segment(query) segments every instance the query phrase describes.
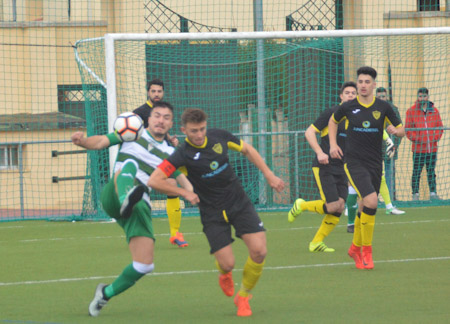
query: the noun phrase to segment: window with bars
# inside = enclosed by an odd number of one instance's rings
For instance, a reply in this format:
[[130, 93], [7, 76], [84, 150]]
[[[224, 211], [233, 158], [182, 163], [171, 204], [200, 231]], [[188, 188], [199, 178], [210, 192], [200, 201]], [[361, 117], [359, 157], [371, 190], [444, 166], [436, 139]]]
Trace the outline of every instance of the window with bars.
[[17, 169], [19, 168], [19, 149], [18, 145], [0, 145], [0, 170], [4, 170]]
[[422, 12], [423, 11], [440, 11], [440, 1], [438, 0], [418, 0], [418, 11]]

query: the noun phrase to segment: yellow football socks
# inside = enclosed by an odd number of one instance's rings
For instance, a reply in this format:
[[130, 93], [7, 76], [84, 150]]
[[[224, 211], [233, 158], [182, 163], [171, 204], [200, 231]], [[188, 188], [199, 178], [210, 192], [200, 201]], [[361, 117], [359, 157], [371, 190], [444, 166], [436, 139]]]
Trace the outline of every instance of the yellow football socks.
[[176, 235], [176, 234], [179, 230], [181, 222], [181, 214], [180, 201], [179, 197], [168, 197], [166, 205], [166, 210], [168, 217], [170, 229], [170, 236], [172, 237]]
[[328, 214], [326, 214], [322, 221], [321, 225], [315, 235], [312, 241], [312, 243], [316, 243], [321, 242], [325, 239], [324, 238], [328, 236], [335, 227], [339, 221], [340, 218], [336, 216]]
[[320, 200], [316, 200], [314, 201], [305, 201], [301, 203], [301, 206], [300, 206], [303, 211], [306, 210], [313, 212], [319, 213], [320, 214], [324, 214], [324, 201]]
[[368, 246], [372, 245], [374, 227], [375, 223], [375, 215], [369, 215], [363, 212], [361, 214], [361, 229], [362, 245], [364, 246]]
[[361, 224], [361, 222], [360, 213], [359, 212], [355, 219], [354, 227], [353, 242], [354, 245], [359, 247], [362, 246]]
[[242, 297], [248, 297], [249, 293], [254, 287], [259, 279], [262, 273], [263, 268], [265, 261], [261, 263], [257, 263], [252, 260], [249, 255], [244, 266], [243, 273], [243, 277], [241, 287], [238, 294]]

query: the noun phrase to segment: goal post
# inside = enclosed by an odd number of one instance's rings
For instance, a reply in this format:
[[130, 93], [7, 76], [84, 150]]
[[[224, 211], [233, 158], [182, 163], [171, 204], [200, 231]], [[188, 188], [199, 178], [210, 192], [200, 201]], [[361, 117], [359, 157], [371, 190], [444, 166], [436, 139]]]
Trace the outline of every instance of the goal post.
[[[102, 38], [77, 43], [75, 51], [83, 83], [86, 87], [103, 82], [107, 95], [107, 128], [111, 131], [114, 118], [121, 112], [134, 110], [146, 101], [146, 82], [157, 77], [165, 82], [165, 99], [176, 106], [173, 133], [179, 134], [179, 117], [185, 107], [200, 107], [209, 114], [209, 126], [225, 128], [250, 140], [270, 165], [288, 184], [286, 192], [278, 195], [265, 185], [265, 194], [257, 184], [262, 182], [261, 175], [237, 155], [232, 157], [246, 190], [259, 209], [286, 209], [299, 195], [311, 200], [318, 197], [311, 171], [312, 153], [302, 134], [323, 110], [339, 102], [339, 88], [344, 81], [355, 80], [357, 67], [364, 65], [371, 65], [378, 71], [377, 86], [386, 88], [391, 102], [398, 108], [403, 122], [407, 110], [415, 101], [417, 88], [429, 87], [431, 99], [439, 110], [446, 126], [450, 117], [447, 107], [450, 98], [449, 79], [450, 27], [362, 30], [334, 30], [267, 32], [176, 33], [160, 34], [107, 34]], [[398, 148], [399, 154], [392, 190], [397, 205], [412, 205], [410, 189], [412, 167], [411, 144], [405, 137]], [[449, 183], [445, 179], [449, 177], [450, 142], [445, 134], [439, 144], [440, 151], [437, 168], [439, 192], [444, 200], [430, 203], [444, 203], [450, 199]], [[426, 173], [422, 178], [423, 198], [427, 198]], [[110, 154], [111, 164], [116, 154]], [[257, 41], [261, 41], [263, 45], [257, 47]], [[263, 70], [256, 68], [262, 63]]]

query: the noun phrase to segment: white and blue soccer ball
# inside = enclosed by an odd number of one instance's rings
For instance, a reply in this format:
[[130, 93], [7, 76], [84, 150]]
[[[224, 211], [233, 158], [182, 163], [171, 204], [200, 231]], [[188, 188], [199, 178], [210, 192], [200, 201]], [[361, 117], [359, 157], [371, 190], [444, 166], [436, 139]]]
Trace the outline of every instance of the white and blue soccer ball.
[[114, 132], [119, 136], [122, 141], [127, 142], [138, 140], [144, 131], [144, 127], [142, 119], [137, 114], [130, 112], [126, 112], [119, 115], [116, 119], [113, 126]]

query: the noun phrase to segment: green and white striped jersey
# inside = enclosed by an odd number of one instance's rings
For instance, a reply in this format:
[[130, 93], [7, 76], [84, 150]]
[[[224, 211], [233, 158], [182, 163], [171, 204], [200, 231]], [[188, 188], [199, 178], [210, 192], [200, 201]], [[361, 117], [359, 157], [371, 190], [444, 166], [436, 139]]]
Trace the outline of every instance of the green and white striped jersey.
[[[136, 179], [143, 184], [147, 185], [150, 175], [153, 171], [161, 162], [175, 151], [175, 148], [169, 145], [166, 140], [160, 142], [154, 139], [146, 129], [138, 141], [126, 142], [121, 143], [114, 167], [114, 173], [121, 169], [124, 161], [130, 159], [135, 160], [138, 164], [139, 168], [136, 175]], [[175, 176], [175, 177], [179, 175], [179, 171]]]

